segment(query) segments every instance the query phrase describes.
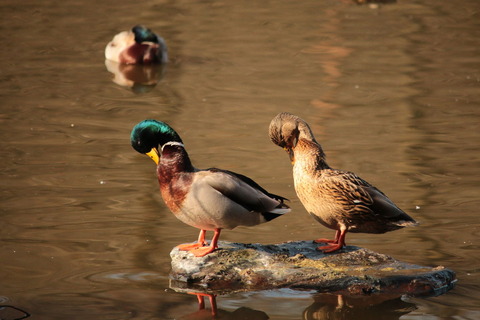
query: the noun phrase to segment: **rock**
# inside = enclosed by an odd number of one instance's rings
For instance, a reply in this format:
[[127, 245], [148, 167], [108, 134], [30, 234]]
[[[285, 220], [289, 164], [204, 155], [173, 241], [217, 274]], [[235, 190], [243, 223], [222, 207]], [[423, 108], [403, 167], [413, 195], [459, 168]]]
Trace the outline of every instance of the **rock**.
[[213, 292], [276, 289], [280, 288], [303, 289], [313, 289], [322, 292], [335, 292], [347, 294], [367, 294], [378, 293], [418, 295], [439, 295], [451, 289], [456, 281], [454, 272], [443, 267], [426, 267], [400, 262], [389, 256], [363, 248], [348, 246], [336, 253], [324, 254], [315, 249], [318, 245], [308, 241], [298, 241], [273, 245], [247, 244], [224, 242], [219, 243], [220, 248], [205, 257], [196, 257], [192, 254], [175, 248], [171, 251], [172, 265], [171, 278], [173, 287], [187, 289], [207, 290]]

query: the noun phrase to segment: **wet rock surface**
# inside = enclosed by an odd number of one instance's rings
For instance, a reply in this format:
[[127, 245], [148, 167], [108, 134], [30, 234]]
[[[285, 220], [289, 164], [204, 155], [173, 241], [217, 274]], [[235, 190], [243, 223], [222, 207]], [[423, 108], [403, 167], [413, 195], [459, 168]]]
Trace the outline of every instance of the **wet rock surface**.
[[175, 248], [171, 251], [172, 269], [170, 276], [174, 287], [218, 291], [261, 290], [282, 288], [301, 289], [313, 289], [322, 292], [336, 292], [348, 294], [369, 294], [378, 293], [420, 295], [439, 295], [451, 289], [456, 281], [454, 272], [441, 266], [435, 268], [404, 263], [389, 256], [360, 247], [348, 246], [337, 252], [325, 254], [316, 250], [317, 245], [308, 240], [271, 245], [219, 242], [220, 248], [205, 257], [196, 257], [192, 254]]

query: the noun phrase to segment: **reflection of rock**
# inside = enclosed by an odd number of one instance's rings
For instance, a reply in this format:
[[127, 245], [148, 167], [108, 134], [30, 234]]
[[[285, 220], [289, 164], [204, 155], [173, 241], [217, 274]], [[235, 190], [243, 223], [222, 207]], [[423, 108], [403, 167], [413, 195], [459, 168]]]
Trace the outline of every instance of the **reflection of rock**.
[[140, 93], [147, 92], [154, 88], [161, 79], [164, 73], [165, 65], [161, 64], [144, 64], [136, 65], [120, 64], [109, 60], [105, 60], [105, 64], [108, 71], [114, 75], [113, 82], [121, 86], [131, 88], [133, 92]]
[[369, 294], [378, 293], [424, 295], [439, 295], [451, 289], [455, 281], [455, 272], [441, 267], [433, 268], [413, 265], [397, 261], [391, 257], [362, 248], [348, 246], [335, 254], [325, 254], [315, 250], [316, 245], [311, 242], [300, 241], [298, 242], [289, 242], [276, 245], [242, 244], [222, 242], [219, 249], [204, 257], [195, 257], [190, 253], [173, 249], [171, 253], [172, 263], [171, 277], [176, 287], [190, 288], [199, 287], [221, 291], [244, 290], [255, 290], [279, 288], [315, 289], [324, 292], [335, 292], [349, 294]]
[[398, 319], [403, 315], [411, 312], [416, 309], [415, 304], [409, 303], [402, 300], [398, 295], [394, 296], [386, 295], [352, 296], [345, 296], [333, 294], [323, 294], [314, 295], [315, 302], [303, 311], [303, 319], [308, 320], [316, 320], [327, 319], [331, 320], [342, 319], [354, 319], [358, 320], [367, 319], [377, 319], [381, 314], [381, 319], [388, 320]]
[[[199, 310], [193, 313], [186, 315], [182, 316], [178, 319], [186, 320], [189, 319], [196, 320], [217, 318], [234, 320], [237, 319], [261, 320], [265, 320], [269, 318], [264, 312], [244, 307], [239, 308], [232, 312], [227, 311], [217, 308], [216, 299], [216, 295], [204, 293], [190, 292], [189, 293], [197, 296]], [[211, 307], [210, 311], [205, 308], [205, 297], [208, 297]]]

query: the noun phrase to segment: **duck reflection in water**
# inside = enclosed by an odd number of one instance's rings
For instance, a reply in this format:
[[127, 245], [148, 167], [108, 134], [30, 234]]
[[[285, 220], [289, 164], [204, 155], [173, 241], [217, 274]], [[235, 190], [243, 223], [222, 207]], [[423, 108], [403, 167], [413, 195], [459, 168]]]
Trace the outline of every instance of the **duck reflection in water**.
[[[416, 305], [402, 300], [401, 296], [385, 294], [379, 295], [355, 296], [327, 293], [320, 293], [313, 296], [314, 302], [304, 310], [301, 318], [305, 320], [334, 320], [347, 319], [364, 320], [377, 319], [380, 314], [382, 320], [397, 320], [404, 315], [416, 310]], [[234, 320], [239, 319], [260, 320], [269, 319], [269, 316], [264, 312], [246, 307], [242, 307], [232, 311], [228, 311], [217, 308], [217, 295], [211, 293], [197, 292], [187, 292], [197, 297], [198, 305], [198, 311], [185, 315], [179, 317], [178, 319], [186, 320], [217, 319], [229, 319]], [[211, 307], [208, 309], [204, 298], [208, 298]], [[173, 289], [178, 292], [186, 292], [180, 289], [180, 291]]]
[[[232, 312], [220, 309], [217, 308], [216, 298], [217, 296], [213, 294], [196, 292], [187, 292], [192, 295], [196, 295], [198, 303], [198, 311], [182, 316], [177, 319], [187, 320], [218, 319], [225, 319], [238, 320], [242, 319], [257, 320], [264, 320], [269, 319], [268, 315], [261, 311], [251, 309], [246, 307], [242, 307], [237, 309]], [[206, 309], [205, 304], [205, 298], [206, 296], [209, 300], [211, 308], [210, 310]]]
[[150, 91], [162, 80], [166, 67], [164, 64], [122, 64], [109, 60], [105, 60], [106, 70], [113, 74], [113, 82], [123, 87], [130, 88], [135, 93], [145, 93]]
[[415, 304], [409, 303], [402, 300], [400, 296], [384, 295], [358, 296], [350, 296], [337, 294], [323, 293], [314, 296], [314, 303], [304, 310], [303, 315], [303, 320], [314, 320], [327, 319], [331, 320], [342, 319], [368, 320], [373, 319], [378, 319], [380, 314], [382, 320], [389, 320], [400, 319], [400, 317], [413, 311], [416, 309]]

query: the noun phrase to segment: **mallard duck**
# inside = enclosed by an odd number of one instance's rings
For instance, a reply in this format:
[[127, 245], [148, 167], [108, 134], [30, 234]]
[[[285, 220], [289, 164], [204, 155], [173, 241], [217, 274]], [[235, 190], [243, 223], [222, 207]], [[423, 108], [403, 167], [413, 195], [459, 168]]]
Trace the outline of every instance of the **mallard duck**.
[[123, 64], [139, 64], [160, 63], [164, 63], [168, 62], [168, 56], [167, 47], [164, 39], [154, 33], [149, 29], [138, 24], [129, 31], [124, 31], [114, 36], [113, 40], [108, 43], [105, 49], [105, 59], [113, 61]]
[[345, 246], [345, 237], [347, 232], [360, 233], [372, 233], [379, 234], [409, 226], [415, 225], [416, 221], [395, 205], [384, 193], [355, 174], [350, 172], [333, 169], [327, 164], [321, 145], [317, 142], [309, 126], [303, 119], [288, 113], [281, 113], [274, 117], [269, 126], [269, 135], [272, 142], [286, 150], [289, 155], [293, 168], [294, 185], [297, 195], [308, 212], [321, 224], [336, 231], [335, 239], [319, 239], [314, 242], [327, 244], [316, 248], [326, 253], [336, 251]]
[[[274, 219], [290, 211], [289, 207], [284, 203], [285, 198], [268, 192], [251, 179], [243, 175], [229, 171], [215, 168], [203, 169], [197, 169], [192, 164], [179, 135], [166, 123], [154, 120], [144, 120], [134, 127], [131, 134], [131, 144], [135, 150], [152, 158], [157, 165], [157, 174], [162, 198], [169, 209], [178, 219], [187, 224], [201, 230], [196, 243], [179, 245], [178, 249], [191, 252], [196, 256], [204, 256], [215, 250], [218, 246], [218, 240], [222, 229], [232, 229], [238, 226], [254, 226]], [[205, 239], [205, 234], [207, 230], [214, 231], [214, 235], [209, 247]]]

